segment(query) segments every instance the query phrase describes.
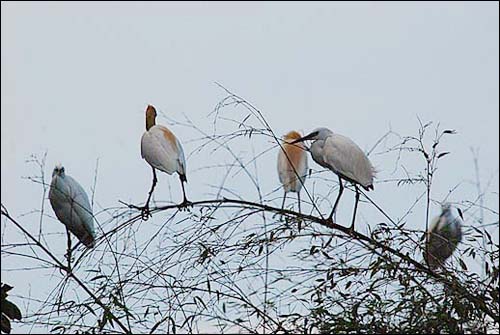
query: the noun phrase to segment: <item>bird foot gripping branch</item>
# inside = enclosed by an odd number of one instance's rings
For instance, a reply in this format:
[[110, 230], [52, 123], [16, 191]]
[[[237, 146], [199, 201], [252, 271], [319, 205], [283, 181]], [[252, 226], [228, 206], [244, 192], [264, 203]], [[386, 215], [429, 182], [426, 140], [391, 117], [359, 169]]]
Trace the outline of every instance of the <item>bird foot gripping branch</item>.
[[186, 199], [184, 199], [184, 201], [178, 205], [179, 210], [181, 211], [186, 210], [184, 211], [189, 211], [189, 207], [193, 207], [193, 202], [190, 201]]
[[147, 205], [140, 208], [139, 208], [141, 211], [141, 217], [143, 221], [147, 221], [152, 215], [150, 209], [148, 205]]

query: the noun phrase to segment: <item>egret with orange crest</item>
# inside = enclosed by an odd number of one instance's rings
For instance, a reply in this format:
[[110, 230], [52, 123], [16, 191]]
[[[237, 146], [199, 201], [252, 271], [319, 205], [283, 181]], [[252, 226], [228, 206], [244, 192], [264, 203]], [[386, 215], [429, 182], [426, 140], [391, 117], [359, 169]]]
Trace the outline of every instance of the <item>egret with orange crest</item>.
[[186, 173], [186, 164], [183, 149], [180, 142], [176, 137], [167, 127], [156, 124], [156, 110], [152, 105], [148, 105], [146, 111], [146, 131], [143, 135], [141, 141], [141, 156], [151, 165], [153, 172], [153, 183], [147, 199], [146, 204], [143, 208], [143, 218], [149, 216], [149, 202], [153, 191], [157, 182], [157, 178], [155, 168], [170, 175], [176, 172], [180, 179], [183, 195], [183, 202], [179, 205], [183, 207], [187, 206], [191, 203], [187, 200], [183, 183], [187, 182]]
[[282, 206], [284, 208], [287, 192], [297, 192], [299, 213], [301, 211], [301, 207], [300, 192], [306, 178], [308, 167], [307, 154], [305, 145], [302, 143], [294, 144], [290, 144], [290, 142], [301, 138], [301, 134], [295, 131], [291, 131], [284, 136], [284, 143], [278, 155], [278, 171], [280, 182], [282, 183], [284, 191]]

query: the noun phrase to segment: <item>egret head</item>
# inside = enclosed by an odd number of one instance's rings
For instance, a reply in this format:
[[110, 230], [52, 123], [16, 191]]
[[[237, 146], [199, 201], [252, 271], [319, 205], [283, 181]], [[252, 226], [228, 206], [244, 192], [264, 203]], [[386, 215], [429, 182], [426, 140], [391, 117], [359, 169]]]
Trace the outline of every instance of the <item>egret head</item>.
[[451, 205], [451, 203], [446, 202], [441, 205], [442, 211], [442, 215], [450, 214], [456, 217], [457, 213], [459, 215], [462, 220], [464, 220], [463, 214], [462, 210], [458, 207], [455, 207]]
[[316, 129], [311, 132], [311, 133], [292, 142], [291, 141], [292, 144], [302, 142], [308, 140], [323, 140], [325, 139], [332, 134], [332, 131], [327, 128], [316, 128]]
[[299, 132], [295, 131], [291, 130], [293, 131], [288, 132], [283, 138], [286, 142], [296, 140], [301, 138], [301, 136]]
[[442, 203], [441, 208], [443, 212], [446, 211], [450, 210], [451, 206], [451, 204], [447, 202], [446, 203]]
[[53, 177], [57, 175], [60, 176], [64, 176], [65, 174], [65, 170], [61, 163], [58, 163], [55, 167], [52, 174]]
[[155, 125], [155, 119], [157, 115], [155, 108], [151, 105], [148, 105], [146, 111], [146, 129], [148, 130], [153, 126]]

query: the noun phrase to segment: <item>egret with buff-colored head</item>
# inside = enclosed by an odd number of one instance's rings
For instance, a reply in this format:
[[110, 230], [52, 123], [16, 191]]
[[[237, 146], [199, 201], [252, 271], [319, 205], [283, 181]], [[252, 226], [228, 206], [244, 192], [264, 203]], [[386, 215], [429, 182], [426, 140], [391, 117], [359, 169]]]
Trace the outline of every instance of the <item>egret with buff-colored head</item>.
[[301, 143], [294, 145], [289, 143], [295, 140], [300, 139], [301, 135], [296, 131], [291, 131], [284, 136], [285, 143], [282, 146], [278, 155], [278, 164], [277, 164], [279, 179], [283, 186], [284, 192], [282, 208], [284, 208], [287, 192], [297, 192], [299, 213], [301, 210], [300, 192], [306, 178], [308, 168], [307, 155], [305, 145]]
[[153, 183], [143, 210], [143, 217], [147, 218], [150, 215], [149, 210], [149, 202], [153, 191], [156, 185], [157, 181], [155, 168], [170, 175], [174, 172], [178, 174], [181, 184], [183, 195], [183, 201], [179, 206], [184, 207], [190, 204], [186, 197], [184, 183], [187, 182], [186, 173], [186, 164], [183, 149], [180, 142], [176, 137], [167, 127], [156, 124], [156, 110], [152, 105], [148, 105], [145, 113], [146, 119], [146, 130], [141, 139], [141, 156], [151, 165], [153, 172]]

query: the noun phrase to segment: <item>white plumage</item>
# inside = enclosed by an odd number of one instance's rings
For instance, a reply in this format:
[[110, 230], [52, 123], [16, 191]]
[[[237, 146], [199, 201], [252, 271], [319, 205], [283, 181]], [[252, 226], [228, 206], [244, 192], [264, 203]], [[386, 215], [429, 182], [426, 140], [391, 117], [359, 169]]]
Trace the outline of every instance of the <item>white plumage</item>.
[[367, 190], [373, 187], [373, 176], [374, 178], [373, 168], [365, 153], [350, 139], [342, 135], [332, 133], [323, 139], [319, 139], [313, 142], [311, 146], [311, 153], [313, 158], [317, 163], [339, 175], [344, 179], [360, 185]]
[[143, 209], [143, 217], [149, 213], [149, 201], [157, 181], [155, 169], [162, 171], [170, 175], [177, 171], [180, 179], [184, 200], [181, 206], [190, 204], [186, 197], [184, 187], [184, 182], [187, 182], [186, 173], [186, 164], [183, 149], [179, 141], [169, 129], [161, 125], [156, 125], [156, 110], [152, 105], [148, 105], [146, 112], [146, 130], [142, 136], [141, 141], [141, 156], [153, 167], [153, 183], [146, 204]]
[[361, 185], [364, 189], [368, 190], [373, 189], [373, 180], [375, 173], [374, 168], [365, 154], [352, 140], [344, 136], [337, 134], [326, 128], [318, 128], [309, 134], [291, 143], [298, 143], [307, 140], [313, 140], [310, 151], [314, 161], [338, 175], [340, 188], [339, 193], [329, 218], [330, 221], [335, 213], [344, 188], [342, 178], [354, 184], [356, 192], [356, 198], [351, 228], [354, 229], [354, 225], [357, 207], [359, 200], [359, 191], [357, 185]]
[[446, 260], [451, 256], [462, 238], [462, 233], [461, 228], [463, 224], [463, 219], [460, 211], [456, 208], [452, 207], [448, 202], [442, 205], [442, 214], [434, 219], [428, 231], [426, 251], [425, 255], [427, 262], [431, 268], [436, 268], [443, 265]]
[[177, 171], [181, 175], [185, 175], [185, 162], [184, 153], [181, 145], [177, 139], [166, 127], [159, 125], [155, 125], [143, 134], [141, 141], [141, 156], [153, 167], [170, 175]]
[[49, 193], [49, 199], [52, 207], [57, 217], [69, 230], [75, 236], [87, 247], [92, 248], [95, 240], [94, 219], [90, 203], [87, 195], [81, 185], [74, 179], [70, 176], [66, 175], [64, 167], [59, 165], [54, 168]]

